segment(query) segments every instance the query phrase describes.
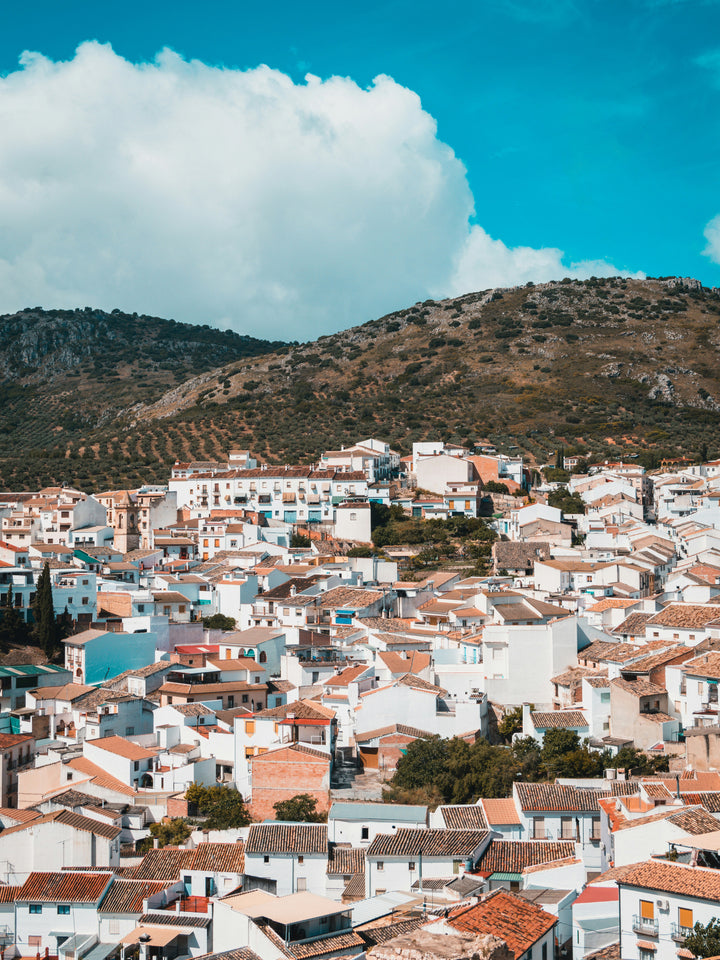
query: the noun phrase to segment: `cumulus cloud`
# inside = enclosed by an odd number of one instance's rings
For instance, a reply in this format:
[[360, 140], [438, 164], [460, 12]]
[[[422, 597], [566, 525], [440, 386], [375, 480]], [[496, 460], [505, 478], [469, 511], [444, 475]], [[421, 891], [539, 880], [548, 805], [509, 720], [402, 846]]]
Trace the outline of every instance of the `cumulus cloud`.
[[[0, 307], [10, 311], [27, 305], [112, 307], [226, 326], [256, 335], [303, 339], [360, 322], [434, 293], [440, 295], [566, 275], [560, 251], [507, 247], [470, 223], [475, 206], [462, 163], [437, 137], [436, 125], [414, 92], [381, 75], [365, 90], [349, 79], [307, 77], [301, 85], [268, 66], [245, 71], [216, 68], [163, 50], [152, 63], [134, 64], [115, 54], [109, 45], [83, 43], [70, 62], [54, 62], [36, 53], [23, 54], [20, 69], [0, 79]], [[568, 269], [577, 276], [614, 271], [610, 265], [576, 264]]]
[[716, 263], [720, 263], [720, 215], [716, 215], [707, 225], [704, 231], [704, 235], [708, 243], [703, 253]]
[[600, 277], [621, 275], [642, 278], [646, 275], [642, 272], [632, 273], [622, 270], [603, 260], [588, 260], [567, 264], [563, 262], [564, 252], [555, 248], [509, 247], [500, 240], [493, 239], [478, 225], [472, 227], [462, 249], [450, 283], [451, 295], [459, 295], [470, 290], [501, 286], [506, 287], [530, 282], [546, 282], [565, 278], [586, 279], [592, 276]]

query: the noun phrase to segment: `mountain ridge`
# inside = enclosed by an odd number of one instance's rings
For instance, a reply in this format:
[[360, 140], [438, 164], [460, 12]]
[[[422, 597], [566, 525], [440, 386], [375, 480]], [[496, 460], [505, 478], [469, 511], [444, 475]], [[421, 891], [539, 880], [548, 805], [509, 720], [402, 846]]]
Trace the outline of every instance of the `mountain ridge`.
[[[532, 462], [540, 462], [561, 444], [593, 458], [623, 449], [632, 454], [676, 455], [719, 446], [717, 420], [720, 398], [720, 292], [691, 278], [628, 279], [616, 277], [491, 289], [441, 301], [427, 300], [361, 325], [305, 343], [277, 344], [245, 337], [226, 346], [227, 333], [151, 318], [120, 316], [127, 332], [98, 340], [93, 351], [68, 353], [68, 367], [57, 380], [15, 366], [0, 391], [31, 392], [42, 408], [14, 398], [11, 418], [0, 412], [0, 432], [11, 445], [0, 457], [0, 483], [7, 488], [35, 487], [40, 482], [84, 482], [97, 486], [162, 480], [175, 459], [219, 459], [233, 446], [249, 447], [260, 459], [287, 462], [314, 460], [325, 449], [333, 449], [374, 433], [407, 452], [414, 440], [437, 437], [464, 443], [487, 438], [501, 449], [520, 448]], [[74, 380], [101, 402], [93, 412], [86, 398], [78, 417]], [[137, 326], [156, 324], [159, 334], [143, 342]], [[100, 352], [121, 346], [115, 367]], [[6, 350], [0, 350], [0, 381], [7, 362]], [[103, 314], [104, 326], [117, 322], [118, 314]], [[53, 410], [60, 418], [49, 424]]]

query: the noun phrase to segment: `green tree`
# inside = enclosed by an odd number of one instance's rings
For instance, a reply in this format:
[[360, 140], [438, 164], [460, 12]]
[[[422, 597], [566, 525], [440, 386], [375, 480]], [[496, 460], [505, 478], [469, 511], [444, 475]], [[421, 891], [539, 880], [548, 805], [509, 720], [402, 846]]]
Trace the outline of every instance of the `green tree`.
[[49, 565], [46, 561], [37, 583], [35, 596], [32, 606], [35, 623], [33, 629], [33, 638], [50, 660], [59, 650], [59, 638], [53, 602]]
[[696, 923], [691, 934], [684, 941], [683, 948], [690, 951], [697, 958], [717, 957], [720, 953], [720, 922], [719, 918], [712, 918], [707, 925]]
[[571, 730], [563, 728], [552, 728], [545, 732], [541, 753], [543, 765], [548, 776], [551, 780], [560, 775], [559, 771], [562, 767], [563, 758], [565, 754], [580, 749], [580, 739], [578, 734]]
[[2, 598], [2, 605], [0, 609], [0, 650], [5, 653], [10, 645], [17, 646], [25, 645], [30, 637], [30, 631], [28, 626], [19, 611], [13, 604], [12, 585], [9, 585], [7, 593]]
[[161, 847], [169, 845], [177, 846], [187, 840], [191, 833], [191, 828], [183, 818], [175, 818], [169, 821], [158, 823], [154, 823], [150, 825], [150, 831], [153, 838], [157, 839]]
[[210, 616], [202, 618], [203, 626], [209, 629], [218, 629], [226, 631], [231, 631], [235, 629], [236, 625], [236, 619], [217, 613]]
[[506, 742], [510, 742], [514, 734], [521, 732], [523, 723], [523, 711], [521, 706], [506, 712], [501, 720], [498, 724], [498, 731]]
[[275, 815], [277, 820], [281, 821], [315, 823], [324, 823], [327, 819], [327, 813], [317, 812], [317, 799], [304, 792], [284, 801], [280, 801], [274, 804]]
[[251, 818], [241, 794], [235, 789], [218, 785], [206, 787], [202, 784], [194, 784], [189, 785], [185, 795], [189, 810], [192, 814], [204, 818], [204, 827], [208, 829], [222, 830], [248, 826], [251, 822]]
[[310, 547], [311, 543], [310, 538], [305, 535], [297, 533], [293, 533], [290, 540], [290, 547], [303, 548]]

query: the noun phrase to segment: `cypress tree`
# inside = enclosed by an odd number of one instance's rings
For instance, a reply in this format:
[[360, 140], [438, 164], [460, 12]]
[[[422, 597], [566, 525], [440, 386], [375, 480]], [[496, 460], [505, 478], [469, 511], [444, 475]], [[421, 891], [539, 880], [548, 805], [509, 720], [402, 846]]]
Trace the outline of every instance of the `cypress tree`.
[[35, 621], [33, 632], [34, 638], [47, 657], [51, 658], [56, 652], [58, 645], [57, 628], [52, 596], [52, 591], [49, 564], [46, 563], [36, 585], [36, 594], [33, 603], [33, 610]]

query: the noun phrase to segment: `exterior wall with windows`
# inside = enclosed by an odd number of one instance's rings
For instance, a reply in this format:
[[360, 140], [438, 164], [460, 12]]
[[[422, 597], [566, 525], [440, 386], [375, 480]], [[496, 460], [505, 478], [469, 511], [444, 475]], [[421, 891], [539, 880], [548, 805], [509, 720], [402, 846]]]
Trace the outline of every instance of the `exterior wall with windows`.
[[621, 955], [625, 960], [676, 960], [685, 938], [691, 931], [695, 923], [707, 924], [720, 913], [720, 899], [713, 901], [655, 890], [626, 886], [620, 881]]

